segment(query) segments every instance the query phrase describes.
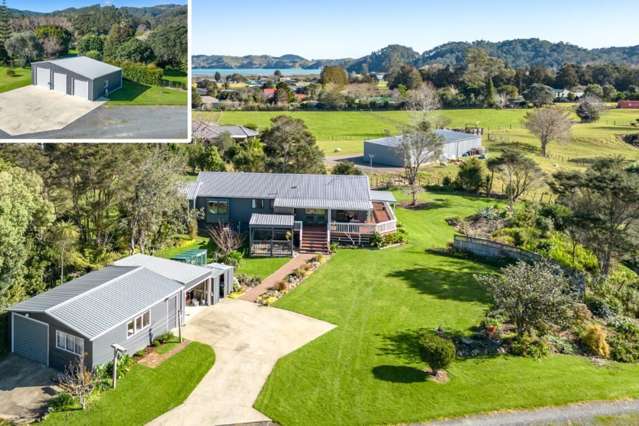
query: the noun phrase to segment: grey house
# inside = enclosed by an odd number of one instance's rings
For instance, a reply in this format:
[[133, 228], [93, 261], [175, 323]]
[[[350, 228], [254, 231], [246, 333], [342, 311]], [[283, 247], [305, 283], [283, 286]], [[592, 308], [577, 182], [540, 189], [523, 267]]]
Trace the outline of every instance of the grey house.
[[260, 134], [256, 131], [243, 126], [225, 125], [224, 126], [215, 124], [208, 123], [201, 121], [194, 121], [192, 126], [193, 130], [193, 136], [195, 139], [199, 139], [207, 141], [212, 141], [226, 134], [236, 141], [243, 141], [255, 138]]
[[252, 256], [290, 256], [296, 248], [303, 252], [327, 252], [331, 242], [352, 245], [367, 245], [375, 233], [385, 234], [395, 232], [397, 223], [394, 212], [395, 197], [390, 192], [370, 191], [368, 176], [243, 173], [201, 172], [197, 180], [184, 188], [185, 195], [190, 201], [192, 207], [200, 210], [204, 213], [199, 222], [200, 231], [204, 233], [208, 228], [221, 225], [228, 225], [248, 236]]
[[39, 86], [70, 95], [93, 101], [108, 96], [115, 91], [121, 89], [123, 84], [123, 78], [122, 69], [106, 63], [83, 56], [52, 60], [33, 62], [31, 66], [33, 84]]
[[[364, 160], [374, 164], [398, 167], [404, 167], [405, 162], [403, 154], [401, 150], [402, 136], [395, 136], [378, 139], [364, 141]], [[481, 149], [482, 145], [482, 139], [481, 135], [472, 134], [445, 129], [440, 129], [435, 131], [443, 140], [443, 144], [442, 155], [440, 159], [434, 159], [431, 161], [445, 160], [443, 161], [459, 159], [471, 151]]]
[[119, 344], [132, 354], [148, 346], [154, 338], [185, 323], [191, 310], [196, 306], [211, 305], [229, 293], [232, 285], [232, 268], [217, 264], [201, 267], [149, 256], [134, 255], [97, 271], [92, 272], [10, 307], [11, 317], [11, 351], [39, 363], [61, 370], [84, 354], [87, 367], [94, 368], [111, 360], [113, 353], [112, 344]]

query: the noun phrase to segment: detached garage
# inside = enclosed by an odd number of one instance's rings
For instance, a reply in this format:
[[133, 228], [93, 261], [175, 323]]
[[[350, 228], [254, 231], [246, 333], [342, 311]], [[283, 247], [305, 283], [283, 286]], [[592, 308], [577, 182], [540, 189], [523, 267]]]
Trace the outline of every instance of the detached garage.
[[113, 92], [122, 88], [123, 82], [122, 69], [106, 63], [83, 56], [36, 62], [32, 62], [32, 84], [70, 95], [93, 101], [109, 96]]

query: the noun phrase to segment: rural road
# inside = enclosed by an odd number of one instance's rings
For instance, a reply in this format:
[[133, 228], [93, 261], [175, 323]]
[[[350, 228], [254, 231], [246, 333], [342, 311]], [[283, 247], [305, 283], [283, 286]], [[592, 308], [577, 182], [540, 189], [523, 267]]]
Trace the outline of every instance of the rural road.
[[0, 131], [0, 139], [186, 139], [188, 135], [188, 109], [184, 107], [172, 106], [103, 106], [87, 114], [64, 128], [60, 130], [28, 134], [13, 137], [4, 132]]
[[444, 420], [436, 422], [413, 424], [423, 426], [504, 426], [527, 425], [570, 424], [577, 422], [581, 424], [591, 424], [596, 417], [603, 416], [617, 416], [627, 414], [639, 414], [639, 400], [609, 401], [602, 401], [576, 404], [532, 410], [513, 411], [464, 417], [458, 419]]

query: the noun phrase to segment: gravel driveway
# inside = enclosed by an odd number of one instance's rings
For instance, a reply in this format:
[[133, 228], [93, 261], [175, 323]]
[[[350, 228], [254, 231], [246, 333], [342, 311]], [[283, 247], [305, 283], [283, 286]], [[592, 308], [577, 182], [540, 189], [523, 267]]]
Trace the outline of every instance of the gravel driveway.
[[193, 318], [184, 329], [184, 337], [209, 344], [215, 349], [216, 357], [215, 365], [183, 404], [154, 420], [150, 425], [214, 425], [264, 422], [271, 420], [253, 408], [254, 402], [277, 360], [334, 328], [331, 324], [291, 312], [270, 307], [262, 307], [250, 302], [238, 300], [226, 300]]
[[162, 140], [175, 139], [188, 139], [188, 108], [177, 106], [108, 106], [97, 108], [60, 130], [24, 134], [14, 137], [0, 130], [0, 139], [158, 139]]

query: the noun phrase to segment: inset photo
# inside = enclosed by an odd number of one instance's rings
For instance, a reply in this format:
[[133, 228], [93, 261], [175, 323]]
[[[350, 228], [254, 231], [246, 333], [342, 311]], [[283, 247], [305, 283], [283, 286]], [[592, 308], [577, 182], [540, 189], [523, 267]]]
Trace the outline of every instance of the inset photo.
[[171, 0], [171, 4], [158, 0], [118, 0], [96, 5], [94, 0], [59, 0], [46, 2], [34, 0], [0, 0], [0, 140], [11, 141], [15, 140], [97, 142], [145, 142], [187, 142], [190, 134], [188, 67], [188, 49], [189, 33], [188, 0]]

